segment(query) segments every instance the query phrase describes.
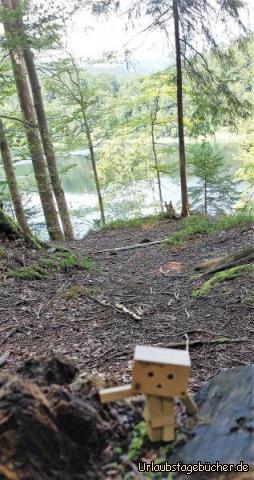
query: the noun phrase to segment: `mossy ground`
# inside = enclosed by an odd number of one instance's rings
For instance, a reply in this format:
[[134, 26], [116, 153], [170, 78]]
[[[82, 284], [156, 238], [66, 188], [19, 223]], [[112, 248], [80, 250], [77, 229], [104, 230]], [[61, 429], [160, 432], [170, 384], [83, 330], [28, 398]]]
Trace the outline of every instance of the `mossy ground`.
[[48, 256], [44, 256], [41, 258], [39, 258], [37, 263], [33, 263], [28, 266], [15, 269], [12, 270], [7, 273], [7, 277], [26, 280], [39, 280], [52, 277], [58, 272], [68, 273], [71, 269], [76, 268], [87, 270], [94, 268], [95, 264], [87, 257], [82, 257], [79, 262], [77, 257], [72, 253], [68, 251], [61, 251]]
[[195, 298], [202, 297], [206, 296], [209, 292], [211, 287], [215, 285], [225, 281], [230, 280], [248, 272], [254, 272], [254, 264], [248, 264], [246, 265], [242, 265], [231, 268], [221, 272], [217, 272], [214, 276], [205, 282], [203, 284], [201, 287], [192, 292], [192, 297]]
[[97, 295], [100, 291], [100, 289], [99, 288], [91, 287], [77, 286], [73, 286], [75, 287], [70, 287], [70, 288], [60, 293], [60, 296], [69, 300], [79, 298], [85, 296], [93, 295]]

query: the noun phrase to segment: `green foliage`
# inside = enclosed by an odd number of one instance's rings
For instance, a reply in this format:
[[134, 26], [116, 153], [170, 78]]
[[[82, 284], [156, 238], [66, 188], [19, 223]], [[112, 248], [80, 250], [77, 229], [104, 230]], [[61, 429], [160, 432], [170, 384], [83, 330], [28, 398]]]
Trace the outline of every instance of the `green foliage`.
[[245, 188], [240, 201], [238, 205], [238, 208], [254, 209], [254, 140], [252, 139], [243, 145], [243, 150], [241, 156], [241, 165], [239, 169], [236, 173], [236, 177], [245, 183]]
[[138, 457], [142, 448], [145, 439], [147, 435], [147, 430], [146, 425], [144, 421], [141, 421], [134, 429], [132, 440], [127, 453], [129, 460], [133, 460]]
[[206, 234], [211, 235], [216, 233], [220, 231], [247, 224], [252, 223], [254, 218], [252, 214], [244, 213], [236, 213], [238, 214], [224, 215], [212, 218], [205, 216], [193, 216], [186, 218], [181, 221], [180, 230], [175, 232], [168, 238], [167, 243], [170, 245], [182, 245], [186, 241], [194, 237], [199, 234]]
[[93, 268], [94, 270], [95, 266], [95, 263], [91, 261], [88, 257], [84, 256], [83, 258], [82, 256], [80, 263], [79, 263], [80, 265], [83, 269], [88, 270]]
[[212, 286], [225, 281], [230, 280], [242, 275], [243, 274], [254, 271], [254, 265], [252, 264], [248, 264], [246, 265], [242, 265], [238, 266], [225, 270], [221, 272], [217, 272], [212, 278], [207, 281], [198, 289], [193, 292], [192, 295], [193, 298], [197, 298], [206, 296], [209, 292], [211, 287]]
[[196, 144], [191, 148], [190, 153], [189, 165], [191, 174], [198, 178], [197, 185], [189, 188], [191, 206], [198, 211], [206, 213], [215, 214], [223, 212], [224, 209], [229, 210], [239, 197], [237, 190], [237, 186], [231, 175], [225, 173], [225, 165], [223, 156], [219, 150], [213, 147], [210, 143], [204, 141], [200, 144]]
[[76, 257], [72, 254], [67, 254], [62, 256], [65, 257], [61, 260], [60, 261], [59, 265], [60, 269], [65, 271], [73, 267], [78, 265], [78, 261]]
[[127, 220], [120, 220], [122, 219], [115, 220], [111, 222], [108, 222], [106, 226], [101, 228], [101, 230], [111, 230], [125, 228], [138, 227], [144, 225], [150, 225], [155, 224], [160, 220], [166, 218], [167, 218], [166, 214], [160, 214], [156, 215], [152, 215], [143, 217], [139, 217], [131, 218]]

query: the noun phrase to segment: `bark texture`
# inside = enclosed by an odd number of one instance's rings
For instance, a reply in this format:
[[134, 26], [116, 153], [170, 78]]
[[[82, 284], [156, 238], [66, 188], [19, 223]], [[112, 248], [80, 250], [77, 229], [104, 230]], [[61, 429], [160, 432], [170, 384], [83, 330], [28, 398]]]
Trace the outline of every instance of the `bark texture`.
[[9, 147], [5, 132], [4, 126], [0, 118], [0, 147], [2, 160], [7, 182], [17, 221], [20, 227], [24, 233], [29, 234], [31, 233], [28, 224], [25, 213], [23, 208], [21, 196], [19, 192], [15, 172]]
[[[184, 446], [177, 448], [168, 459], [169, 463], [174, 463], [181, 462], [185, 464], [204, 462], [227, 464], [239, 464], [242, 460], [245, 464], [254, 465], [254, 431], [253, 408], [254, 376], [254, 365], [251, 364], [246, 366], [234, 368], [220, 373], [210, 381], [200, 388], [195, 398], [198, 407], [198, 411], [195, 425], [189, 433], [188, 439]], [[203, 475], [197, 474], [192, 474], [190, 478], [210, 478], [211, 472], [203, 472]], [[214, 476], [218, 478], [218, 474]], [[186, 474], [182, 476], [186, 478]]]
[[174, 18], [175, 38], [176, 61], [177, 75], [177, 99], [178, 121], [179, 152], [180, 181], [181, 185], [181, 191], [182, 209], [181, 214], [184, 218], [189, 215], [189, 206], [188, 199], [187, 182], [186, 169], [185, 148], [184, 125], [183, 102], [183, 90], [182, 67], [181, 53], [180, 34], [179, 14], [178, 11], [177, 0], [173, 0], [173, 14]]
[[[61, 182], [58, 171], [56, 158], [46, 116], [39, 78], [37, 72], [32, 51], [25, 41], [22, 47], [23, 55], [27, 70], [32, 92], [37, 119], [43, 147], [48, 167], [52, 187], [57, 204], [66, 240], [74, 240], [74, 235], [69, 213], [65, 195], [61, 185]], [[20, 16], [16, 21], [16, 26], [17, 34], [23, 36], [25, 40], [25, 31], [22, 17]], [[12, 7], [15, 12], [20, 6], [20, 0], [11, 0]]]
[[[18, 96], [21, 110], [26, 127], [26, 134], [30, 153], [33, 164], [34, 171], [43, 210], [48, 231], [50, 238], [54, 240], [59, 240], [63, 239], [63, 235], [61, 229], [55, 206], [54, 199], [49, 180], [40, 138], [37, 126], [37, 122], [30, 92], [21, 50], [19, 46], [9, 50], [13, 71]], [[10, 40], [10, 44], [14, 42], [15, 35], [12, 22], [4, 22], [4, 27], [7, 40]], [[12, 5], [9, 0], [1, 0], [2, 6], [10, 10]]]
[[69, 213], [67, 204], [64, 192], [62, 188], [57, 166], [55, 154], [50, 135], [46, 116], [42, 97], [40, 83], [35, 66], [32, 51], [28, 46], [23, 49], [25, 62], [27, 69], [33, 95], [35, 108], [44, 151], [47, 162], [52, 188], [55, 196], [66, 240], [74, 240], [74, 235]]
[[89, 126], [88, 122], [84, 105], [84, 101], [82, 99], [82, 105], [81, 105], [84, 124], [90, 155], [94, 177], [97, 195], [100, 210], [101, 218], [102, 225], [104, 226], [106, 223], [104, 208], [103, 201], [101, 193], [100, 184], [97, 170], [96, 161], [93, 143]]

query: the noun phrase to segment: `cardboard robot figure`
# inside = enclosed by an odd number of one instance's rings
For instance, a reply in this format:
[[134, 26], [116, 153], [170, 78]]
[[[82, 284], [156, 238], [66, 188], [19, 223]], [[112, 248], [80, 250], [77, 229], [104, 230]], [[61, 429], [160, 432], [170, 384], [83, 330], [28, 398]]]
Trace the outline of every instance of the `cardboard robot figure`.
[[101, 403], [106, 403], [119, 400], [140, 394], [146, 395], [144, 412], [144, 416], [148, 429], [148, 435], [151, 441], [173, 441], [175, 438], [175, 424], [174, 401], [175, 396], [179, 397], [185, 406], [188, 413], [192, 415], [196, 414], [197, 408], [191, 397], [187, 394], [188, 380], [191, 363], [188, 351], [184, 351], [163, 348], [142, 346], [137, 346], [135, 350], [132, 383], [126, 386], [103, 389], [100, 392]]

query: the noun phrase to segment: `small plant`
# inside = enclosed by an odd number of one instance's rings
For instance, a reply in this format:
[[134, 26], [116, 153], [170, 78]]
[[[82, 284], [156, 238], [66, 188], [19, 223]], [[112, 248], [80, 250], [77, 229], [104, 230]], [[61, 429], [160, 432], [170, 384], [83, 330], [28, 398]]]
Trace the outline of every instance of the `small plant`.
[[0, 248], [0, 257], [2, 257], [6, 255], [6, 250], [4, 248]]
[[100, 289], [92, 287], [74, 286], [65, 291], [61, 292], [61, 296], [67, 299], [75, 299], [83, 296], [96, 295], [98, 294], [99, 290]]
[[60, 261], [59, 266], [61, 270], [66, 270], [74, 266], [78, 265], [78, 262], [76, 257], [72, 254], [67, 253], [66, 255], [62, 255], [64, 258]]
[[139, 455], [145, 439], [147, 435], [147, 431], [145, 422], [141, 421], [135, 428], [134, 431], [133, 436], [127, 455], [129, 459], [130, 460], [136, 459], [135, 458]]
[[95, 265], [88, 257], [84, 256], [84, 258], [83, 256], [80, 262], [80, 265], [83, 269], [88, 270], [94, 266]]

